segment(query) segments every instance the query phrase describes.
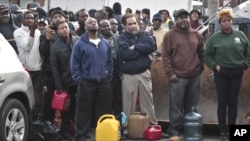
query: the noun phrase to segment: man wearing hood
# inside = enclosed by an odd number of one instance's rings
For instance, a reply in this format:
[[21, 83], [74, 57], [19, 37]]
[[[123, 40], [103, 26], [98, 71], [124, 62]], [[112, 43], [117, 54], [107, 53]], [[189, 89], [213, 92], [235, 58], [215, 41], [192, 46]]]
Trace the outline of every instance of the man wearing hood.
[[121, 4], [118, 2], [114, 3], [113, 6], [114, 17], [118, 22], [118, 28], [119, 34], [123, 33], [124, 28], [121, 20], [122, 16], [122, 12], [121, 14], [122, 9]]
[[18, 51], [15, 40], [14, 41], [13, 33], [17, 28], [12, 19], [12, 17], [10, 13], [10, 11], [8, 7], [4, 5], [0, 5], [0, 33], [4, 34], [3, 35], [9, 42], [12, 46], [13, 48], [16, 52], [18, 55]]

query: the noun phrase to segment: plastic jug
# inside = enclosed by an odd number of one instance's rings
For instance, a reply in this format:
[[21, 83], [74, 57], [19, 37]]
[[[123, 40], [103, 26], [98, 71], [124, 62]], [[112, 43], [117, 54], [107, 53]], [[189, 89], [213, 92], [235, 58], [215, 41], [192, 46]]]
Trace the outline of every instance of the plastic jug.
[[135, 112], [135, 113], [129, 116], [128, 119], [128, 137], [131, 139], [144, 139], [144, 132], [149, 126], [150, 128], [150, 121], [149, 116], [143, 113], [137, 112]]
[[192, 111], [191, 112], [186, 114], [184, 117], [184, 140], [187, 141], [200, 141], [204, 140], [202, 138], [202, 125], [203, 127], [202, 120], [202, 116], [199, 114], [194, 111], [196, 111], [195, 107], [192, 107]]
[[68, 111], [70, 106], [70, 98], [71, 98], [69, 94], [65, 93], [66, 92], [58, 93], [55, 89], [54, 94], [52, 100], [51, 107], [56, 110], [63, 111]]
[[155, 125], [151, 127], [146, 129], [144, 133], [144, 138], [147, 140], [160, 140], [162, 135], [162, 130], [160, 125]]
[[97, 126], [96, 129], [96, 141], [119, 141], [120, 139], [120, 122], [117, 120], [116, 120], [114, 115], [108, 114], [104, 114], [106, 115], [102, 115], [98, 120]]

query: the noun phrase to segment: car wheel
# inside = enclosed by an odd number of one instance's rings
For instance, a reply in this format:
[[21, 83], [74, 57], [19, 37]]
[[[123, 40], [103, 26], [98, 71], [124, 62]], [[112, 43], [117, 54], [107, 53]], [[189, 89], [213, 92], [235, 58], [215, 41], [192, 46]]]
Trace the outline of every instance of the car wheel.
[[28, 131], [28, 116], [25, 108], [21, 102], [15, 99], [7, 99], [4, 103], [0, 111], [0, 141], [27, 141]]

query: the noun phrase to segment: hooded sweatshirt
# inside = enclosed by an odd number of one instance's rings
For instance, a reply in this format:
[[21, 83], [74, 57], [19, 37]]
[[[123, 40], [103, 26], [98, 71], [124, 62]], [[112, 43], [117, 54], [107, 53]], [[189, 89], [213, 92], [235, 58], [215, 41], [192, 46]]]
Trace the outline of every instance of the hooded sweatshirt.
[[10, 15], [10, 19], [8, 23], [2, 23], [0, 20], [0, 33], [4, 34], [3, 35], [11, 45], [18, 55], [18, 51], [16, 43], [14, 39], [13, 33], [17, 28], [18, 27], [14, 24], [11, 13]]
[[120, 3], [118, 2], [117, 2], [113, 4], [114, 17], [118, 22], [118, 28], [119, 34], [123, 33], [123, 30], [124, 28], [121, 20], [122, 16], [121, 12], [122, 8]]

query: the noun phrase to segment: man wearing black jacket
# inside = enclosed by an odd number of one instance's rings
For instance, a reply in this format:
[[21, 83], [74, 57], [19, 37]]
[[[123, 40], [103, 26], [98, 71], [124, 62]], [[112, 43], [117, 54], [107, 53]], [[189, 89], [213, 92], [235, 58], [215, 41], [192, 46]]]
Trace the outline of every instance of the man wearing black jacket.
[[[47, 87], [47, 92], [45, 96], [45, 102], [44, 113], [44, 117], [47, 119], [45, 120], [53, 121], [54, 117], [54, 111], [55, 110], [51, 109], [51, 100], [53, 95], [54, 89], [55, 91], [54, 81], [51, 70], [50, 61], [50, 50], [51, 46], [55, 41], [58, 37], [55, 30], [56, 30], [56, 23], [60, 21], [66, 21], [65, 16], [62, 10], [59, 9], [61, 8], [54, 8], [54, 10], [52, 10], [48, 13], [50, 13], [51, 21], [52, 22], [45, 31], [41, 34], [40, 39], [40, 43], [39, 50], [41, 55], [43, 59], [43, 63], [42, 70], [44, 77], [44, 86]], [[69, 31], [72, 35], [76, 35], [73, 31]]]
[[51, 57], [50, 61], [51, 65], [51, 68], [55, 84], [56, 91], [57, 90], [60, 94], [60, 92], [64, 91], [71, 96], [70, 105], [69, 111], [65, 112], [61, 112], [62, 118], [61, 129], [59, 133], [59, 134], [63, 136], [64, 139], [73, 139], [73, 137], [70, 137], [70, 130], [69, 132], [70, 124], [70, 120], [74, 121], [75, 109], [75, 95], [77, 92], [77, 84], [73, 81], [70, 70], [70, 58], [74, 42], [80, 38], [77, 36], [72, 36], [70, 33], [70, 29], [66, 21], [61, 21], [57, 23], [56, 27], [57, 35], [59, 36], [56, 41], [52, 44], [50, 51]]

